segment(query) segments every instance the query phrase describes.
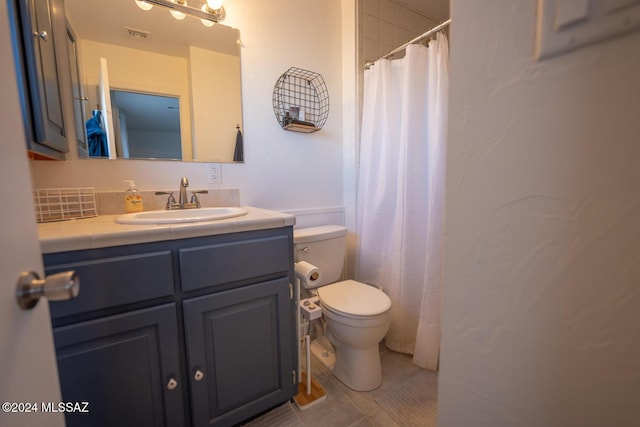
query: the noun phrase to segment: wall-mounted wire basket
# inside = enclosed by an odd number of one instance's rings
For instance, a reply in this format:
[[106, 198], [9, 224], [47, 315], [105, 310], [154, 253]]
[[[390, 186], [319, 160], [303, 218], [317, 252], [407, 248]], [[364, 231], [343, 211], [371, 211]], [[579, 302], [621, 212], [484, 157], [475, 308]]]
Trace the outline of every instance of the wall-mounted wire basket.
[[322, 76], [318, 73], [298, 68], [292, 67], [280, 76], [275, 85], [273, 92], [273, 107], [276, 118], [281, 127], [286, 130], [308, 133], [315, 132], [321, 129], [326, 122], [329, 111], [329, 100], [328, 91]]

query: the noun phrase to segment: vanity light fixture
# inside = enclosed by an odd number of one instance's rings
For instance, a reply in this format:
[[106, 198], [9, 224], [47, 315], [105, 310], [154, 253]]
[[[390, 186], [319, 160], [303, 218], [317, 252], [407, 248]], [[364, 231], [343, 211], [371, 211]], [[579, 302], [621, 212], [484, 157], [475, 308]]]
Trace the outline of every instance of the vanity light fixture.
[[[201, 19], [201, 23], [205, 26], [210, 27], [214, 25], [214, 22], [213, 22], [209, 20]], [[202, 8], [200, 9], [204, 12], [207, 12], [208, 8], [207, 4], [203, 4]]]
[[[173, 17], [178, 20], [183, 20], [186, 16], [186, 14], [182, 12], [174, 10], [169, 11]], [[184, 6], [188, 6], [186, 0], [170, 0], [174, 3]]]
[[223, 0], [206, 0], [206, 4], [211, 12], [219, 9], [222, 8]]
[[136, 4], [143, 10], [150, 10], [154, 4], [169, 9], [174, 18], [181, 20], [188, 14], [201, 19], [202, 24], [209, 27], [217, 23], [223, 21], [226, 17], [226, 13], [221, 0], [206, 0], [200, 9], [188, 5], [186, 0], [135, 0]]
[[145, 11], [150, 11], [153, 6], [153, 5], [145, 1], [139, 0], [135, 0], [136, 5], [141, 9]]

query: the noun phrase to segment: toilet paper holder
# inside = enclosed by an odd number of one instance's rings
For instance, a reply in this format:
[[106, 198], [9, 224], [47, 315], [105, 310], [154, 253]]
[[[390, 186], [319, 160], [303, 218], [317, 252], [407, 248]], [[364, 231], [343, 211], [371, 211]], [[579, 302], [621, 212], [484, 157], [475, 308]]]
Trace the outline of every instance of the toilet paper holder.
[[300, 261], [294, 264], [294, 271], [296, 276], [301, 282], [305, 283], [310, 283], [318, 281], [320, 279], [321, 273], [319, 269], [316, 266], [305, 261]]
[[322, 311], [319, 305], [319, 297], [315, 296], [310, 298], [302, 299], [300, 302], [300, 311], [303, 317], [309, 321], [311, 321], [322, 317]]

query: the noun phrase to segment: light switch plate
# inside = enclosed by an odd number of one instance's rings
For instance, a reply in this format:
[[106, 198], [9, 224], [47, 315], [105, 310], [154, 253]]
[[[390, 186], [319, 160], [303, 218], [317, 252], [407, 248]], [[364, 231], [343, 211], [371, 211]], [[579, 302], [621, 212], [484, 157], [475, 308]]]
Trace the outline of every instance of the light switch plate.
[[583, 46], [621, 35], [640, 28], [640, 0], [538, 0], [538, 15], [537, 20], [535, 58], [539, 60], [577, 49]]

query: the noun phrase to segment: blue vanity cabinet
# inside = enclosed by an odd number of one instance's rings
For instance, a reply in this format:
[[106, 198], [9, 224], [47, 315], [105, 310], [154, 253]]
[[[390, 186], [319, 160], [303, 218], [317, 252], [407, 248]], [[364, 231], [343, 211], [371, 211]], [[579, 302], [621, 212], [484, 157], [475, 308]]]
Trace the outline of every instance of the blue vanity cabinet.
[[184, 426], [184, 388], [181, 383], [182, 371], [176, 305], [174, 301], [174, 256], [169, 248], [157, 248], [144, 245], [128, 247], [50, 254], [44, 256], [47, 274], [73, 269], [79, 274], [81, 289], [76, 299], [50, 303], [50, 308], [62, 395], [64, 402], [87, 402], [88, 412], [70, 412], [65, 414], [67, 426]]
[[241, 288], [185, 300], [183, 304], [184, 310], [192, 410], [194, 426], [233, 425], [246, 419], [245, 413], [258, 414], [292, 397], [293, 373], [293, 357], [289, 336], [293, 326], [289, 312], [289, 280], [281, 278]]
[[253, 234], [244, 239], [221, 239], [211, 242], [205, 241], [179, 250], [181, 287], [186, 293], [182, 303], [183, 307], [193, 426], [230, 426], [247, 419], [247, 414], [256, 415], [293, 397], [298, 392], [294, 369], [297, 365], [297, 350], [294, 325], [296, 308], [293, 296], [293, 274], [292, 231], [289, 227], [286, 232]]
[[74, 269], [80, 278], [80, 292], [76, 299], [49, 303], [50, 307], [63, 401], [89, 401], [90, 413], [66, 414], [67, 425], [116, 426], [232, 426], [292, 398], [297, 391], [294, 375], [297, 359], [295, 331], [295, 303], [292, 292], [293, 274], [293, 235], [291, 226], [272, 229], [43, 255], [47, 274]]

